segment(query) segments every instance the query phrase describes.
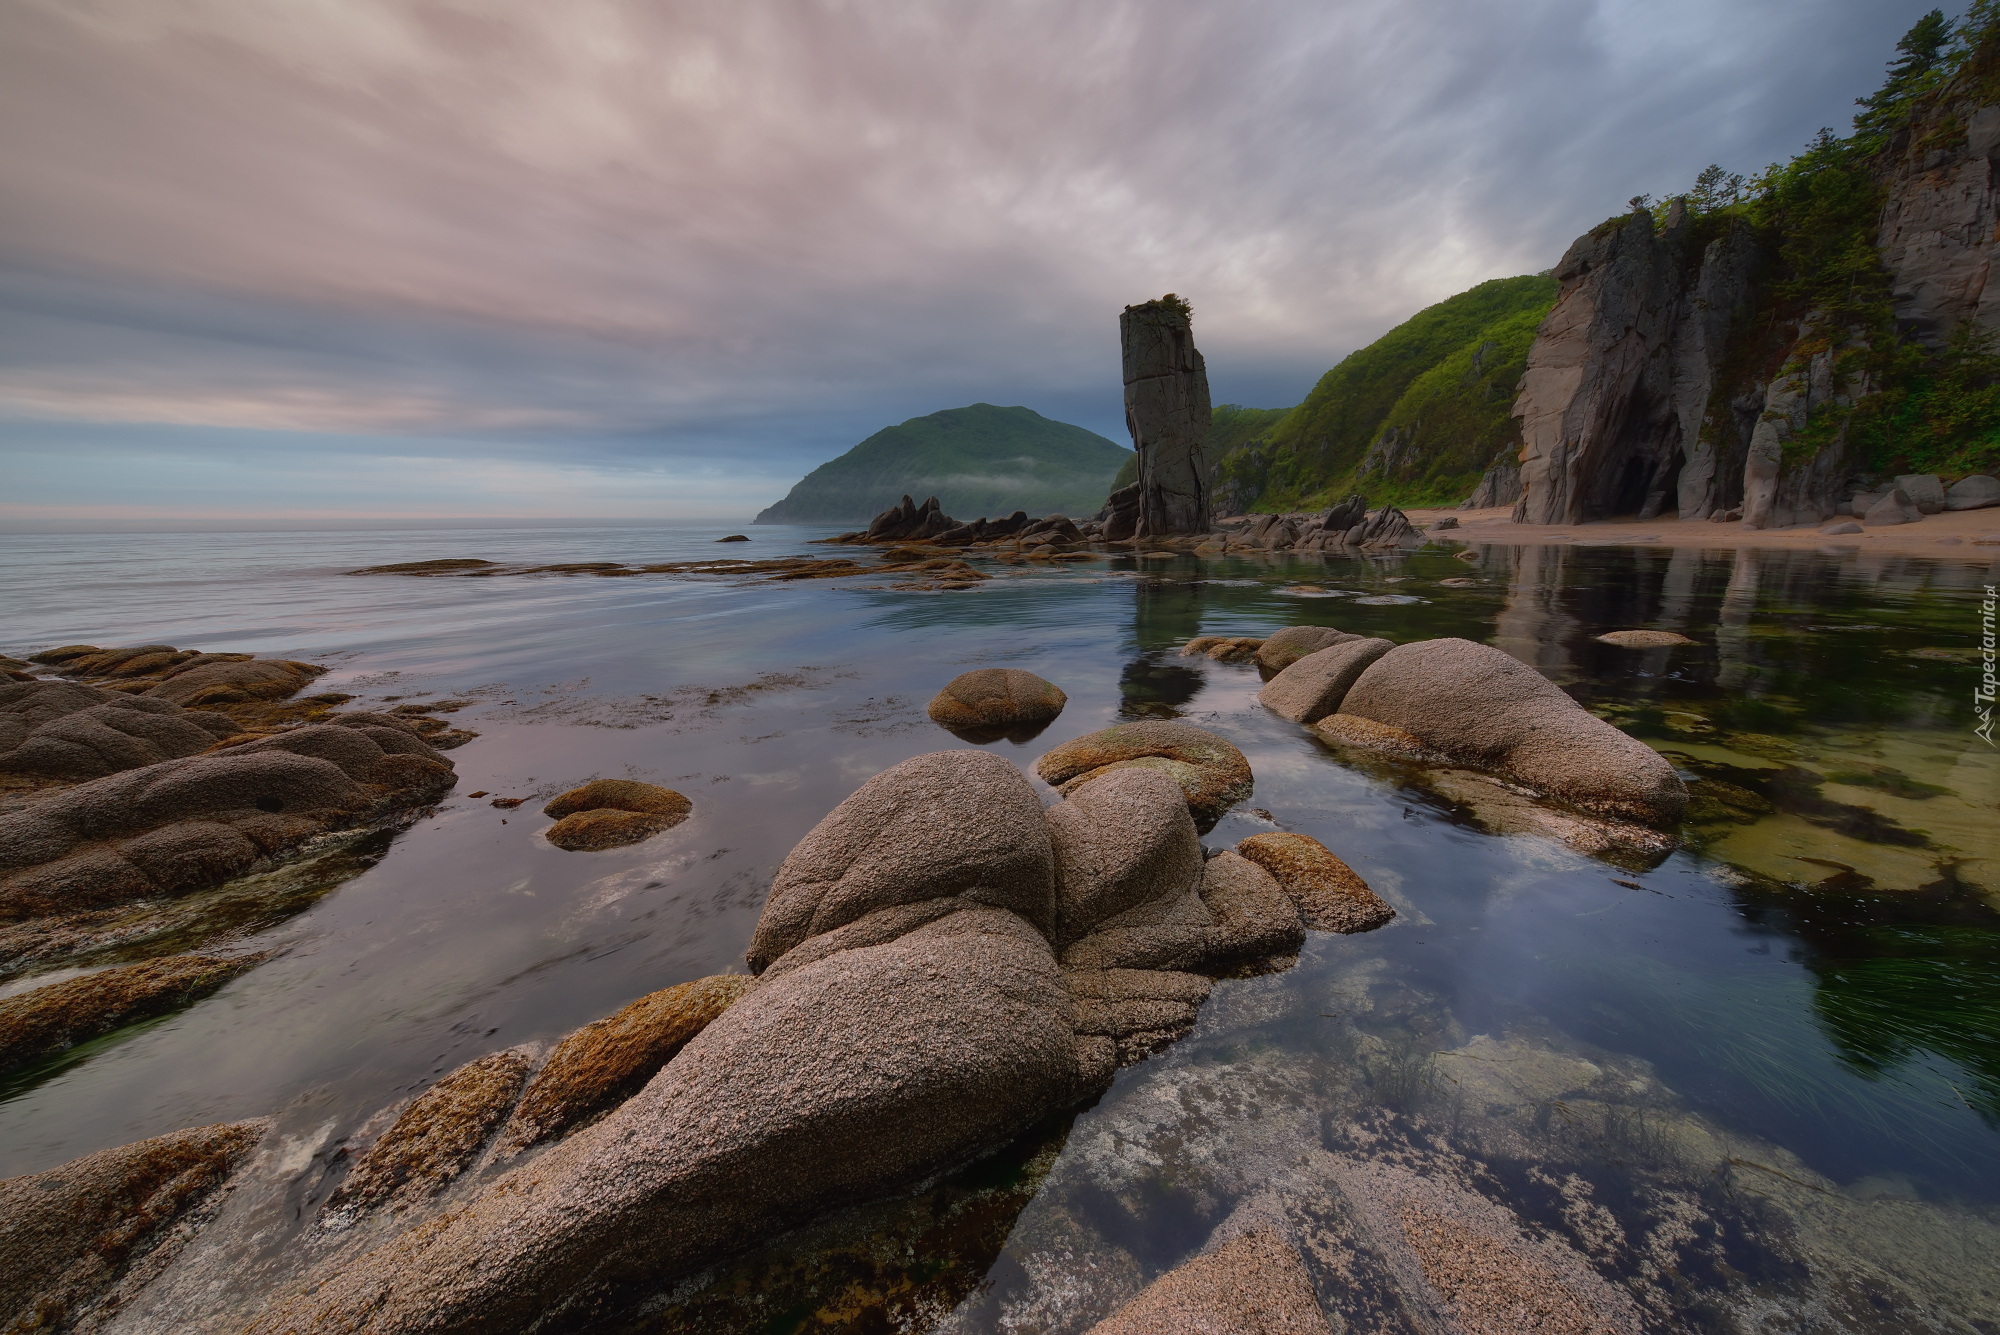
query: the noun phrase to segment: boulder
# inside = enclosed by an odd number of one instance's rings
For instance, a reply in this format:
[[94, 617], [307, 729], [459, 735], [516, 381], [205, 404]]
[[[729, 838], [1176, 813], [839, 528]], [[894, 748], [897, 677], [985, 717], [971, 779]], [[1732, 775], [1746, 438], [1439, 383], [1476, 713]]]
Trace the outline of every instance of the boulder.
[[594, 851], [634, 844], [681, 823], [693, 809], [690, 800], [674, 790], [636, 780], [595, 780], [554, 799], [544, 807], [544, 814], [559, 818], [545, 834], [549, 842], [568, 851]]
[[1011, 909], [1043, 929], [1053, 925], [1055, 866], [1039, 798], [1017, 769], [999, 756], [975, 749], [916, 756], [870, 779], [808, 833], [782, 863], [746, 956], [757, 974], [807, 938], [835, 930], [877, 910], [949, 897]]
[[1281, 672], [1305, 656], [1337, 644], [1360, 638], [1331, 627], [1305, 625], [1288, 627], [1275, 632], [1263, 641], [1256, 654], [1257, 666], [1269, 672]]
[[1422, 545], [1423, 536], [1402, 511], [1392, 506], [1385, 506], [1359, 527], [1359, 533], [1350, 532], [1345, 541], [1350, 545], [1356, 545], [1366, 548], [1385, 548]]
[[1363, 523], [1367, 516], [1367, 506], [1365, 498], [1360, 493], [1353, 493], [1340, 503], [1329, 510], [1320, 522], [1321, 531], [1342, 536], [1349, 530]]
[[1295, 905], [1305, 927], [1318, 931], [1345, 933], [1368, 931], [1393, 919], [1395, 910], [1372, 891], [1364, 880], [1320, 842], [1300, 833], [1278, 832], [1245, 838], [1233, 851], [1266, 870]]
[[1201, 899], [1214, 918], [1199, 966], [1205, 971], [1244, 969], [1267, 971], [1273, 967], [1289, 967], [1306, 937], [1299, 908], [1270, 873], [1253, 861], [1226, 850], [1204, 862]]
[[617, 1112], [498, 1180], [468, 1205], [363, 1257], [339, 1260], [266, 1310], [250, 1328], [258, 1332], [515, 1330], [583, 1313], [590, 1295], [631, 1283], [657, 1284], [839, 1204], [873, 1199], [954, 1165], [1100, 1085], [1110, 1061], [1084, 1066], [1072, 1024], [1073, 1007], [1044, 939], [1026, 920], [1003, 908], [976, 907], [952, 913], [890, 942], [836, 953], [766, 981], [719, 1016]]
[[109, 968], [0, 998], [0, 1072], [17, 1069], [134, 1022], [183, 1008], [203, 999], [268, 956], [262, 953], [232, 956], [180, 955]]
[[1675, 632], [1655, 630], [1636, 629], [1603, 633], [1594, 637], [1597, 641], [1618, 647], [1638, 649], [1691, 645], [1698, 642]]
[[1052, 941], [1065, 946], [1108, 922], [1130, 922], [1150, 906], [1169, 904], [1200, 890], [1203, 862], [1199, 839], [1181, 788], [1169, 775], [1141, 769], [1123, 769], [1104, 776], [1047, 810], [1048, 836], [1055, 860], [1056, 910]]
[[1211, 829], [1228, 808], [1250, 796], [1254, 779], [1243, 753], [1221, 736], [1189, 724], [1168, 720], [1144, 720], [1117, 725], [1067, 742], [1046, 753], [1036, 764], [1035, 773], [1067, 797], [1083, 785], [1119, 768], [1141, 767], [1166, 772], [1181, 785], [1198, 830]]
[[1970, 475], [1955, 482], [1945, 493], [1945, 509], [1953, 511], [1980, 509], [2000, 505], [2000, 480], [1984, 475]]
[[1434, 532], [1456, 529], [1460, 527], [1459, 521], [1455, 516], [1445, 515], [1433, 521], [1428, 527], [1427, 531]]
[[696, 1035], [756, 984], [745, 975], [718, 975], [670, 987], [638, 999], [612, 1015], [584, 1026], [563, 1039], [527, 1088], [498, 1140], [503, 1152], [514, 1152], [564, 1134], [612, 1109], [636, 1092]]
[[512, 1050], [494, 1053], [465, 1064], [417, 1097], [378, 1141], [359, 1160], [327, 1200], [321, 1224], [333, 1224], [386, 1202], [399, 1211], [438, 1193], [468, 1167], [513, 1104], [528, 1074], [528, 1056]]
[[71, 1329], [140, 1258], [162, 1263], [188, 1235], [175, 1225], [208, 1202], [267, 1132], [270, 1122], [258, 1120], [188, 1129], [85, 1156], [47, 1171], [0, 1181], [0, 1308], [6, 1330]]
[[146, 691], [147, 698], [163, 700], [189, 708], [247, 702], [281, 700], [291, 695], [329, 669], [310, 663], [282, 660], [215, 661], [181, 671]]
[[1089, 1335], [1327, 1335], [1329, 1327], [1299, 1252], [1271, 1229], [1244, 1232], [1206, 1255], [1199, 1256], [1161, 1277], [1120, 1310], [1091, 1328]]
[[1916, 522], [1922, 518], [1922, 513], [1901, 488], [1892, 490], [1871, 505], [1862, 515], [1862, 522], [1869, 527], [1884, 527]]
[[1388, 640], [1347, 636], [1345, 641], [1309, 654], [1292, 663], [1265, 685], [1258, 697], [1261, 704], [1283, 717], [1307, 725], [1338, 711], [1349, 689], [1366, 669], [1396, 646]]
[[966, 672], [950, 680], [928, 705], [928, 716], [939, 725], [974, 740], [989, 741], [1016, 734], [1019, 740], [1026, 740], [1059, 716], [1066, 704], [1066, 694], [1053, 684], [1026, 670], [988, 668]]
[[1656, 751], [1593, 716], [1542, 675], [1496, 648], [1461, 639], [1445, 638], [1402, 645], [1383, 655], [1357, 679], [1342, 704], [1342, 713], [1393, 725], [1463, 765], [1492, 770], [1591, 813], [1666, 828], [1676, 827], [1686, 803], [1686, 791], [1670, 763]]
[[1345, 713], [1336, 713], [1322, 719], [1314, 725], [1315, 734], [1324, 742], [1338, 749], [1359, 751], [1417, 765], [1441, 765], [1450, 763], [1450, 758], [1401, 728]]
[[223, 715], [205, 711], [189, 711], [167, 701], [132, 696], [64, 681], [0, 682], [0, 772], [77, 782], [199, 753], [239, 731], [235, 724]]
[[0, 819], [0, 921], [89, 908], [165, 894], [181, 894], [214, 885], [322, 833], [392, 810], [437, 801], [455, 780], [452, 768], [410, 731], [377, 716], [344, 716], [351, 724], [300, 727], [215, 753], [162, 762], [83, 783]]
[[1947, 499], [1941, 479], [1936, 475], [1902, 475], [1895, 478], [1894, 487], [1903, 492], [1922, 514], [1935, 514], [1947, 509]]

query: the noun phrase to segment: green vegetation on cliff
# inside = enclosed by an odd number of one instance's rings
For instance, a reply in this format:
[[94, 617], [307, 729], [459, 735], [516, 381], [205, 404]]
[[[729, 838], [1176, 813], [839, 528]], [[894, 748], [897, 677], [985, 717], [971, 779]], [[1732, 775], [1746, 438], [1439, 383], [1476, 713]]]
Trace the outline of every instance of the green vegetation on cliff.
[[963, 519], [1006, 515], [1019, 508], [1037, 516], [1057, 512], [1080, 516], [1097, 512], [1129, 450], [1085, 429], [1047, 419], [1025, 407], [999, 407], [982, 403], [916, 418], [882, 430], [805, 476], [785, 498], [757, 515], [757, 523], [863, 523], [907, 494], [920, 501], [934, 494], [947, 514]]
[[1468, 494], [1496, 455], [1519, 444], [1510, 409], [1534, 331], [1552, 305], [1558, 284], [1546, 275], [1490, 280], [1422, 311], [1330, 369], [1301, 404], [1289, 410], [1218, 409], [1210, 456], [1215, 459], [1217, 508], [1271, 511], [1327, 504], [1359, 488], [1375, 503], [1454, 503]]

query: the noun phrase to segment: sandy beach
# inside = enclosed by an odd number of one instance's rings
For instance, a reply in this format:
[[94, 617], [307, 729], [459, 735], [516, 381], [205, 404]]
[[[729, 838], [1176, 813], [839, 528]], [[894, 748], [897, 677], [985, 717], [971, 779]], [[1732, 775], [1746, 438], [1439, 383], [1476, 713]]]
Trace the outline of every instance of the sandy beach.
[[1571, 525], [1534, 525], [1513, 523], [1510, 506], [1475, 510], [1413, 509], [1406, 511], [1413, 522], [1427, 528], [1448, 515], [1458, 518], [1460, 529], [1436, 534], [1475, 543], [1541, 543], [1570, 541], [1579, 545], [1632, 545], [1731, 549], [1747, 547], [1797, 549], [1833, 548], [1988, 562], [2000, 560], [2000, 507], [1927, 515], [1918, 523], [1879, 528], [1837, 536], [1822, 534], [1816, 526], [1751, 531], [1741, 524], [1661, 518], [1645, 522], [1624, 518]]

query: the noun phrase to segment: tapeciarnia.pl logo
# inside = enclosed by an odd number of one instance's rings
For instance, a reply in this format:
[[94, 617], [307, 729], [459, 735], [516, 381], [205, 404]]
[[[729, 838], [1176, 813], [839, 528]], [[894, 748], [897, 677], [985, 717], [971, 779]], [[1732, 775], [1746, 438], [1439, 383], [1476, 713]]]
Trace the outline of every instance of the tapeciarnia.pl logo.
[[1993, 734], [1993, 707], [2000, 680], [1996, 680], [1996, 635], [1995, 628], [1996, 606], [2000, 601], [1995, 585], [1987, 585], [1981, 608], [1981, 644], [1982, 678], [1974, 693], [1975, 713], [1979, 720], [1974, 732], [1991, 747], [1996, 745]]

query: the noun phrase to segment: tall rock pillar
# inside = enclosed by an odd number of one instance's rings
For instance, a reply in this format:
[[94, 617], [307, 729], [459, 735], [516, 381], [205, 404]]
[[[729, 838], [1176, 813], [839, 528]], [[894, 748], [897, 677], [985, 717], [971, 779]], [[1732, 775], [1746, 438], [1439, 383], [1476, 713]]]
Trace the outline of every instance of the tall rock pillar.
[[1140, 537], [1203, 533], [1211, 528], [1207, 443], [1212, 409], [1203, 358], [1192, 342], [1190, 306], [1171, 293], [1162, 299], [1126, 307], [1120, 319], [1126, 416], [1139, 466], [1140, 492], [1136, 535]]

